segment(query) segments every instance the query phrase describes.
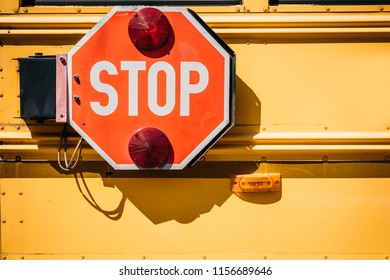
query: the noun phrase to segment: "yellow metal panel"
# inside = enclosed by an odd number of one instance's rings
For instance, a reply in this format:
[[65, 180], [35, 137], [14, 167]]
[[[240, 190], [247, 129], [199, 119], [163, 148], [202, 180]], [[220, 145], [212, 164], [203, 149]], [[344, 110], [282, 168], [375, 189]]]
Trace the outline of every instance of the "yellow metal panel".
[[390, 233], [390, 179], [282, 179], [282, 192], [233, 195], [230, 190], [230, 179], [187, 179], [127, 178], [119, 179], [83, 178], [79, 176], [74, 179], [52, 179], [48, 178], [24, 179], [1, 179], [1, 220], [2, 254], [9, 258], [18, 258], [22, 255], [28, 258], [50, 258], [51, 254], [68, 258], [117, 258], [187, 258], [213, 258], [217, 256], [224, 258], [283, 258], [285, 254], [293, 258], [353, 258], [374, 258], [383, 259], [390, 254], [390, 243], [388, 237]]
[[5, 13], [17, 13], [19, 12], [20, 2], [19, 0], [3, 0], [1, 1], [0, 2], [0, 13], [4, 14]]

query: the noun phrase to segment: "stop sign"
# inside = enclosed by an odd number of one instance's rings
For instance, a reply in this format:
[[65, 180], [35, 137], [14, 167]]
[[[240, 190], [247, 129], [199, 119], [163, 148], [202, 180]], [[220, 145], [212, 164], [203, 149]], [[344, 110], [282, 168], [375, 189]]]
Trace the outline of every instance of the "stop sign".
[[234, 112], [234, 98], [235, 56], [232, 50], [192, 11], [184, 8], [170, 7], [149, 8], [141, 7], [115, 7], [75, 45], [68, 54], [69, 121], [72, 127], [115, 169], [181, 169], [192, 164], [204, 154], [233, 124]]

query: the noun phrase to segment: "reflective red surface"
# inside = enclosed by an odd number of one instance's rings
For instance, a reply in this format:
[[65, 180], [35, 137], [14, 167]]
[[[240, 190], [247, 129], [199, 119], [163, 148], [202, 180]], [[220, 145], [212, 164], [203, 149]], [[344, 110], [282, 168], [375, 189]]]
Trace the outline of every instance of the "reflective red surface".
[[138, 130], [133, 134], [129, 141], [128, 150], [131, 158], [138, 167], [145, 168], [157, 168], [162, 166], [167, 163], [170, 153], [171, 149], [171, 145], [169, 140], [165, 134], [157, 128], [150, 127], [146, 127]]
[[168, 40], [171, 30], [171, 26], [168, 20], [164, 14], [160, 10], [153, 8], [143, 8], [134, 14], [134, 16], [130, 19], [128, 27], [128, 32], [131, 40], [136, 47], [141, 50], [148, 50], [146, 51], [156, 50], [163, 46]]

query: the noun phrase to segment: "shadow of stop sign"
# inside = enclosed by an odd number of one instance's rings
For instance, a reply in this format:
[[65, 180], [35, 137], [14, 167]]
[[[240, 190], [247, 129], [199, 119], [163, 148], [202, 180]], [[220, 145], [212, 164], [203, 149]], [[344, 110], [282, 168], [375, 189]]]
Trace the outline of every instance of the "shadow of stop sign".
[[233, 124], [235, 87], [235, 53], [192, 11], [184, 8], [170, 7], [115, 7], [75, 45], [68, 54], [69, 121], [72, 127], [114, 168], [119, 170], [142, 169], [181, 169], [196, 162]]

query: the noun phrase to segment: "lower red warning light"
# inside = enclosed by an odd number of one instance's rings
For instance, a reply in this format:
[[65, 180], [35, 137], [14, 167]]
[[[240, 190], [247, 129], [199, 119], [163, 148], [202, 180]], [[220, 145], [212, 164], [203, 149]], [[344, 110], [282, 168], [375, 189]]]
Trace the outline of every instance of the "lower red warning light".
[[167, 164], [173, 161], [173, 151], [172, 146], [167, 136], [163, 132], [156, 128], [152, 127], [146, 127], [138, 130], [130, 137], [128, 148], [129, 154], [134, 163], [139, 167], [148, 169], [153, 168], [160, 168]]

